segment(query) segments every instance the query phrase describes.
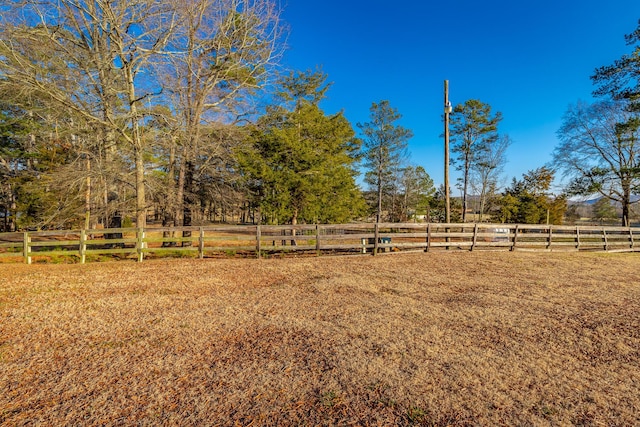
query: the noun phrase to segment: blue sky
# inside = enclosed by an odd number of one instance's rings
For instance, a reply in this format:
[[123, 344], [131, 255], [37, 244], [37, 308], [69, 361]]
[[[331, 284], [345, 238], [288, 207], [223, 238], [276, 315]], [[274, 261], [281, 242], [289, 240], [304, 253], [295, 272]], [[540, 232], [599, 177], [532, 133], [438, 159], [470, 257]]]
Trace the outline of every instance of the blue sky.
[[401, 1], [365, 0], [287, 0], [282, 14], [290, 29], [284, 61], [285, 66], [300, 70], [321, 68], [333, 84], [322, 106], [328, 114], [343, 111], [352, 124], [368, 121], [370, 103], [386, 99], [404, 116], [400, 123], [414, 132], [414, 138], [410, 141], [411, 163], [425, 167], [436, 183], [443, 182], [443, 142], [442, 138], [443, 80], [450, 80], [450, 100], [455, 105], [470, 99], [479, 99], [504, 115], [499, 130], [513, 139], [505, 169], [506, 182], [548, 162], [557, 143], [556, 132], [568, 106], [580, 100], [590, 101], [593, 88], [590, 77], [596, 67], [608, 65], [631, 49], [625, 45], [624, 35], [636, 29], [640, 16], [640, 0], [513, 0]]

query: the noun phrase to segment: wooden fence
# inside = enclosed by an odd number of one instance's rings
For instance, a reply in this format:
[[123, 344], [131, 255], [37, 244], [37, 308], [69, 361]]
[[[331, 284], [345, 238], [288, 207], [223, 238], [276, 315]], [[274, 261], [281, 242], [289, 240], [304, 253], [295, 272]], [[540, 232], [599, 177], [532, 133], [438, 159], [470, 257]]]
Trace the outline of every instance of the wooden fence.
[[29, 264], [34, 260], [50, 260], [55, 257], [75, 257], [82, 263], [108, 256], [115, 256], [136, 259], [141, 262], [145, 257], [166, 256], [191, 256], [201, 258], [215, 256], [245, 256], [260, 257], [291, 254], [374, 254], [383, 252], [453, 250], [608, 251], [639, 251], [640, 245], [640, 227], [605, 227], [489, 224], [480, 223], [454, 224], [385, 223], [375, 224], [364, 224], [255, 226], [213, 226], [158, 228], [150, 227], [142, 229], [136, 228], [40, 231], [13, 233], [0, 233], [0, 257], [8, 261], [22, 261]]

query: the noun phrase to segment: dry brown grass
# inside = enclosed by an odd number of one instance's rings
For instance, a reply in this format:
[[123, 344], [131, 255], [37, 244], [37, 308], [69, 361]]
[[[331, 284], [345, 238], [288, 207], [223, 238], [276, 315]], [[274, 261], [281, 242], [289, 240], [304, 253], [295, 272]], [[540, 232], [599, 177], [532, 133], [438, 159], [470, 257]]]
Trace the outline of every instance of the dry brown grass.
[[0, 425], [611, 425], [640, 425], [640, 254], [442, 253], [371, 257], [333, 257], [271, 260], [159, 260], [139, 264], [124, 262], [77, 265], [2, 265], [0, 271]]

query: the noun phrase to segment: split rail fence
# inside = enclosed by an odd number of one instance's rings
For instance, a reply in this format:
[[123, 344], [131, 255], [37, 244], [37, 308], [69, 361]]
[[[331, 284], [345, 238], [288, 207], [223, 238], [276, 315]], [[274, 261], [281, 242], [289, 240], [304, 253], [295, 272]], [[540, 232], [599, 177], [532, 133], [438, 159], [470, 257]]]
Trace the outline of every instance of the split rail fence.
[[141, 262], [147, 257], [166, 256], [191, 256], [201, 258], [219, 256], [242, 256], [263, 257], [292, 254], [374, 254], [384, 252], [452, 250], [600, 251], [640, 251], [640, 227], [609, 227], [491, 224], [479, 223], [458, 224], [378, 223], [332, 225], [232, 226], [175, 227], [167, 228], [136, 228], [34, 231], [14, 233], [0, 233], [0, 257], [8, 261], [31, 263], [35, 261], [49, 260], [53, 257], [74, 257], [82, 263], [110, 256], [136, 259]]

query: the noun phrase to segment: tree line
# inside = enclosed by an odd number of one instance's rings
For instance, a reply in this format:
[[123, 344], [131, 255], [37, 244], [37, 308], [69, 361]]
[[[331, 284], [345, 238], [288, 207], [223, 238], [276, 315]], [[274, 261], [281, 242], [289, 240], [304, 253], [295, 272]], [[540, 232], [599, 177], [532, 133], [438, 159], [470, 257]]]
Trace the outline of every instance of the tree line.
[[[153, 0], [115, 1], [15, 0], [3, 6], [0, 22], [0, 229], [7, 231], [31, 228], [119, 227], [131, 221], [143, 227], [150, 218], [166, 226], [220, 221], [281, 224], [346, 222], [355, 220], [400, 221], [444, 221], [445, 188], [437, 188], [424, 167], [412, 164], [407, 145], [413, 133], [399, 124], [402, 115], [385, 100], [372, 103], [368, 122], [351, 125], [342, 112], [327, 115], [320, 105], [331, 85], [322, 71], [285, 71], [279, 63], [287, 30], [274, 0], [190, 0], [182, 3]], [[562, 223], [570, 195], [597, 193], [623, 206], [623, 221], [627, 221], [640, 174], [635, 143], [638, 127], [638, 46], [634, 53], [596, 71], [594, 79], [603, 100], [591, 105], [579, 104], [567, 111], [553, 163], [529, 172], [505, 187], [502, 183], [506, 152], [512, 140], [498, 130], [503, 115], [479, 100], [471, 99], [455, 107], [451, 118], [453, 163], [460, 172], [460, 198], [454, 198], [452, 221], [468, 221], [471, 212], [478, 221]], [[557, 170], [570, 177], [570, 184], [562, 195], [550, 194], [551, 183]], [[640, 29], [626, 38], [630, 45], [637, 44]]]

